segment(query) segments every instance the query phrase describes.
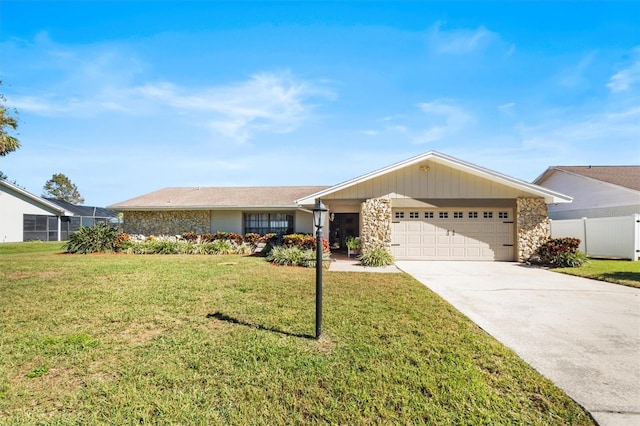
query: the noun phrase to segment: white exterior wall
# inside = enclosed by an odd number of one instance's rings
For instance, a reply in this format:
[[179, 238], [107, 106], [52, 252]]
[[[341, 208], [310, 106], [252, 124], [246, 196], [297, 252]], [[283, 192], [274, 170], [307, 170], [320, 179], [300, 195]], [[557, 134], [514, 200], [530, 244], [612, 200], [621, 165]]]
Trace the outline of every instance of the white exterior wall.
[[227, 232], [232, 232], [242, 234], [243, 232], [243, 215], [241, 211], [229, 211], [219, 210], [211, 212], [211, 232], [214, 233], [218, 231]]
[[23, 242], [23, 214], [50, 215], [59, 215], [60, 213], [50, 211], [36, 205], [28, 198], [16, 193], [10, 192], [4, 187], [0, 186], [0, 242]]
[[626, 216], [634, 214], [640, 214], [640, 192], [630, 189], [589, 178], [566, 173], [557, 171], [540, 184], [552, 190], [569, 195], [573, 197], [572, 203], [558, 204], [552, 204], [548, 206], [549, 218], [554, 219], [578, 219], [584, 217], [611, 217]]
[[599, 257], [624, 258], [638, 260], [640, 253], [640, 214], [621, 217], [601, 218], [589, 218], [566, 220], [551, 220], [551, 238], [572, 237], [581, 239], [580, 250], [590, 256]]
[[313, 217], [312, 213], [308, 213], [298, 209], [295, 213], [294, 222], [294, 233], [301, 233], [310, 234], [315, 233], [313, 223]]
[[425, 199], [445, 198], [476, 199], [489, 198], [512, 199], [531, 196], [531, 194], [505, 186], [505, 185], [458, 170], [439, 163], [428, 162], [429, 171], [420, 171], [423, 164], [406, 167], [384, 175], [365, 181], [324, 197], [323, 200], [360, 200], [385, 197], [396, 199], [404, 198]]

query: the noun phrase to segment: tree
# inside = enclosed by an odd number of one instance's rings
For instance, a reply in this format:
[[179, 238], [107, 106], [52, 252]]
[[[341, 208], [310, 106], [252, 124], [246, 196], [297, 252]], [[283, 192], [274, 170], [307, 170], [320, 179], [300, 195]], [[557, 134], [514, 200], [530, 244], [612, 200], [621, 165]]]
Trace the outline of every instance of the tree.
[[84, 202], [84, 198], [80, 194], [76, 185], [72, 183], [68, 177], [61, 173], [59, 174], [54, 174], [50, 180], [46, 182], [43, 188], [45, 192], [41, 195], [44, 197], [49, 197], [66, 201], [72, 204], [81, 204]]
[[[6, 107], [2, 104], [7, 101], [4, 95], [0, 93], [0, 156], [4, 156], [13, 151], [17, 150], [20, 146], [18, 139], [8, 133], [8, 131], [15, 131], [18, 126], [17, 118], [10, 115]], [[13, 109], [14, 114], [17, 114], [17, 110]], [[0, 80], [0, 87], [2, 84], [2, 80]]]

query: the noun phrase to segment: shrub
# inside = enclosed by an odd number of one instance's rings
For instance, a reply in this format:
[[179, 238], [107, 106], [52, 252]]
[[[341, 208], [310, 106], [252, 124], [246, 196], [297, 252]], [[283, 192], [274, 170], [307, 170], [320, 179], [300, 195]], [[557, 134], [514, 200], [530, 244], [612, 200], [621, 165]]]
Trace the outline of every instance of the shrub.
[[79, 253], [83, 254], [99, 252], [110, 252], [114, 251], [114, 247], [116, 240], [121, 233], [118, 229], [104, 223], [97, 223], [92, 226], [88, 227], [81, 226], [77, 231], [70, 235], [69, 239], [63, 246], [67, 253]]
[[229, 232], [227, 239], [233, 243], [233, 244], [238, 245], [242, 244], [244, 240], [244, 237], [241, 235], [237, 233], [231, 232], [230, 234]]
[[[289, 266], [316, 267], [316, 254], [315, 250], [308, 249], [304, 249], [294, 246], [274, 246], [267, 256], [267, 260], [278, 265]], [[323, 266], [326, 266], [330, 260], [328, 253], [323, 253]]]
[[582, 266], [587, 260], [587, 256], [577, 249], [575, 253], [567, 252], [560, 254], [557, 261], [557, 265], [560, 267], [569, 267], [573, 268]]
[[232, 245], [229, 241], [220, 239], [205, 243], [200, 245], [199, 249], [201, 254], [224, 255], [233, 253], [234, 249]]
[[252, 253], [253, 253], [253, 248], [249, 245], [243, 242], [235, 247], [234, 252], [234, 254], [243, 255], [248, 255]]
[[[290, 234], [282, 236], [282, 244], [285, 246], [294, 247], [298, 247], [302, 249], [316, 249], [316, 238], [309, 234]], [[323, 252], [330, 252], [330, 248], [328, 240], [327, 241], [324, 237], [322, 241], [323, 247]]]
[[194, 242], [198, 240], [198, 235], [194, 232], [186, 232], [181, 235], [181, 238], [186, 241], [189, 241]]
[[131, 244], [132, 243], [131, 238], [129, 234], [123, 232], [119, 234], [116, 238], [114, 242], [114, 250], [119, 251], [126, 251]]
[[555, 267], [578, 267], [585, 263], [587, 259], [585, 255], [578, 250], [580, 240], [576, 238], [557, 238], [550, 239], [540, 246], [529, 260], [532, 263]]
[[294, 246], [274, 246], [271, 250], [267, 256], [267, 260], [273, 263], [278, 265], [289, 266], [298, 266], [302, 260], [304, 255], [303, 251], [300, 247]]
[[260, 241], [261, 237], [259, 234], [255, 233], [248, 233], [244, 235], [244, 242], [253, 246], [256, 246]]
[[382, 248], [376, 248], [368, 251], [359, 257], [360, 263], [364, 266], [374, 267], [378, 267], [390, 265], [394, 264], [395, 260], [392, 254], [386, 250]]
[[154, 254], [175, 254], [179, 253], [179, 245], [177, 241], [165, 240], [155, 240], [150, 245], [151, 252]]

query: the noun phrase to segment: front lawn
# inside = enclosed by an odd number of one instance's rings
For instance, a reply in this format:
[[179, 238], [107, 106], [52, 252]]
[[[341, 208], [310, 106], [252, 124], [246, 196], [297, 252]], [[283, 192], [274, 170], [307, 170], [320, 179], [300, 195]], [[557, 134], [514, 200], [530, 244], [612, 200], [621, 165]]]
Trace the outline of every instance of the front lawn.
[[640, 288], [640, 261], [616, 260], [590, 259], [582, 267], [574, 268], [557, 268], [552, 270], [559, 272], [604, 281]]
[[0, 423], [5, 424], [336, 424], [483, 424], [594, 425], [590, 417], [564, 393], [429, 290], [406, 274], [389, 274], [325, 272], [324, 335], [320, 342], [314, 341], [315, 270], [273, 266], [260, 257], [177, 255], [65, 255], [46, 251], [26, 253], [0, 248]]

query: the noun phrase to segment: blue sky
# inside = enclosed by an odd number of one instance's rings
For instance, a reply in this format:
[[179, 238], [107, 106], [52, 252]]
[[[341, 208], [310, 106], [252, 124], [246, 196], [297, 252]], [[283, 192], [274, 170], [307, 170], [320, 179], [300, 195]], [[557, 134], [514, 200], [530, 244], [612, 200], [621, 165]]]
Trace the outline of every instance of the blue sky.
[[332, 185], [432, 149], [530, 182], [551, 165], [640, 164], [640, 2], [344, 2], [86, 1], [1, 1], [0, 6], [0, 76], [8, 105], [19, 110], [21, 149], [0, 159], [0, 171], [37, 196], [54, 173], [64, 173], [76, 184], [89, 205], [108, 205], [168, 186]]

